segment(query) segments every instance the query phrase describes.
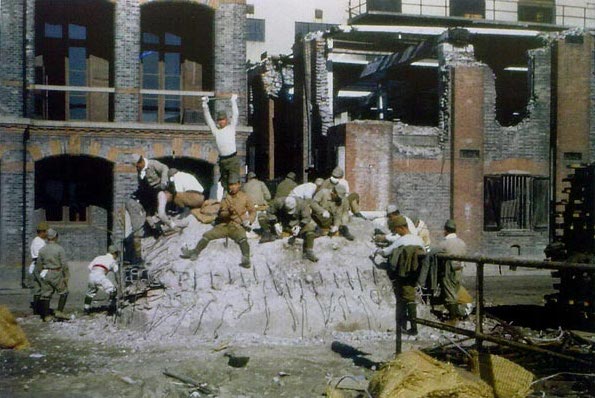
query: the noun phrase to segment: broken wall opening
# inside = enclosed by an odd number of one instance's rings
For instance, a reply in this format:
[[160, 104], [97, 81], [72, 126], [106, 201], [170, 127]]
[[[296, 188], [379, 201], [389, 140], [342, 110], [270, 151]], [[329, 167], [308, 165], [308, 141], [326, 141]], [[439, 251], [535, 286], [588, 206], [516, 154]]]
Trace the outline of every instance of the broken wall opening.
[[518, 37], [510, 38], [486, 36], [476, 36], [473, 40], [476, 59], [488, 65], [491, 69], [495, 76], [496, 96], [496, 120], [503, 126], [512, 126], [516, 125], [528, 116], [528, 104], [532, 97], [530, 80], [531, 72], [529, 68], [529, 58], [528, 51], [542, 46], [539, 40], [533, 37]]
[[[141, 6], [141, 89], [160, 90], [211, 91], [214, 87], [214, 36], [213, 31], [214, 11], [208, 6], [186, 2], [174, 3], [151, 2]], [[143, 94], [141, 102], [141, 120], [145, 122], [198, 123], [203, 120], [199, 96], [191, 96]]]
[[437, 62], [435, 65], [429, 62], [424, 64], [415, 62], [409, 66], [402, 68], [399, 72], [389, 76], [388, 87], [388, 120], [398, 119], [407, 124], [422, 126], [438, 126], [439, 122], [439, 80]]
[[[97, 0], [86, 1], [80, 0], [39, 0], [35, 4], [35, 83], [43, 85], [113, 87], [114, 55], [113, 57], [114, 4], [107, 1]], [[108, 121], [113, 117], [113, 100], [108, 93], [73, 91], [40, 91], [35, 94], [35, 117], [50, 120], [81, 120]]]

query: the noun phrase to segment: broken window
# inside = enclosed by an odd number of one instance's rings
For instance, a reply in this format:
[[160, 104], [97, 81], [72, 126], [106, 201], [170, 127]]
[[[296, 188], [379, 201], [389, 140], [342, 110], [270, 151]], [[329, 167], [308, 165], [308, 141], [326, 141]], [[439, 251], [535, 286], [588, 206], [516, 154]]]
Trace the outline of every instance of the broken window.
[[555, 23], [555, 4], [553, 0], [521, 0], [518, 5], [518, 21], [531, 22], [552, 24]]
[[450, 16], [457, 17], [474, 18], [481, 19], [485, 17], [485, 0], [450, 0]]
[[549, 179], [542, 177], [523, 175], [500, 175], [498, 176], [487, 176], [484, 180], [484, 230], [488, 231], [509, 230], [542, 230], [548, 227]]
[[[174, 4], [153, 2], [144, 4], [141, 9], [141, 51], [140, 55], [141, 81], [141, 121], [151, 123], [200, 123], [202, 119], [200, 108], [200, 95], [182, 95], [181, 91], [205, 91], [213, 87], [213, 36], [212, 32], [213, 10], [206, 6], [187, 3]], [[162, 15], [169, 15], [166, 20]]]
[[112, 204], [113, 165], [105, 160], [86, 156], [71, 156], [64, 155], [43, 159], [35, 163], [35, 209], [44, 209], [47, 221], [53, 222], [72, 223], [90, 222], [88, 211], [89, 206], [95, 206], [103, 208], [111, 212]]
[[434, 64], [418, 62], [414, 62], [410, 67], [402, 68], [387, 84], [388, 95], [386, 119], [391, 120], [399, 120], [407, 124], [423, 126], [438, 126], [439, 120], [439, 84], [437, 62]]
[[247, 18], [246, 39], [247, 41], [264, 42], [265, 40], [265, 20], [263, 19]]
[[[109, 121], [112, 105], [109, 94], [105, 92], [88, 92], [79, 87], [109, 87], [113, 79], [111, 75], [113, 56], [113, 38], [112, 33], [113, 5], [106, 2], [82, 2], [73, 8], [71, 1], [53, 0], [36, 3], [35, 83], [47, 87], [36, 92], [34, 97], [35, 109], [34, 117], [52, 120], [78, 120]], [[46, 86], [67, 86], [58, 90]]]
[[367, 0], [366, 4], [367, 4], [367, 12], [373, 11], [377, 11], [394, 12], [398, 13], [402, 12], [401, 9], [401, 0]]

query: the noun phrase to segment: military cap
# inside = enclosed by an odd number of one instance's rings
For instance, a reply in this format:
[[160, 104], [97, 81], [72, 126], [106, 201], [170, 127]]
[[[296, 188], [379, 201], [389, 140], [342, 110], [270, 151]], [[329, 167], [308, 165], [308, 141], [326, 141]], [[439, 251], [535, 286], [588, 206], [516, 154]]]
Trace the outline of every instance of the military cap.
[[445, 229], [456, 230], [456, 224], [454, 220], [452, 219], [448, 219], [450, 220], [447, 220], [444, 226]]
[[407, 221], [405, 217], [401, 215], [395, 216], [397, 217], [392, 218], [390, 222], [395, 226], [393, 227], [397, 227], [408, 226]]
[[110, 245], [109, 245], [108, 249], [108, 253], [112, 254], [120, 252], [119, 251], [119, 250], [116, 245], [112, 245], [114, 244]]
[[255, 178], [256, 176], [256, 175], [253, 171], [249, 171], [251, 172], [248, 172], [247, 177], [249, 179]]
[[53, 239], [57, 238], [58, 234], [58, 233], [55, 229], [51, 228], [50, 227], [47, 231], [47, 238], [49, 239]]
[[217, 120], [220, 120], [227, 119], [227, 113], [224, 111], [218, 111], [216, 115]]
[[332, 177], [339, 178], [343, 178], [344, 174], [344, 172], [341, 167], [338, 166], [334, 168], [331, 174]]
[[286, 177], [290, 179], [295, 181], [296, 178], [296, 174], [293, 172], [289, 172]]
[[389, 215], [398, 212], [398, 210], [397, 206], [393, 204], [389, 204], [386, 209], [386, 211], [387, 215]]
[[178, 171], [176, 168], [169, 168], [168, 171], [168, 177], [171, 177], [175, 175]]
[[38, 223], [36, 230], [39, 231], [47, 231], [49, 227], [47, 222], [46, 221], [42, 221]]
[[343, 198], [346, 194], [346, 188], [345, 186], [341, 184], [337, 184], [333, 189], [339, 197]]
[[289, 214], [293, 214], [295, 211], [297, 206], [297, 202], [295, 198], [293, 197], [287, 196], [284, 201], [284, 205], [286, 209]]
[[241, 182], [239, 174], [236, 173], [232, 173], [228, 178], [228, 184], [233, 184]]

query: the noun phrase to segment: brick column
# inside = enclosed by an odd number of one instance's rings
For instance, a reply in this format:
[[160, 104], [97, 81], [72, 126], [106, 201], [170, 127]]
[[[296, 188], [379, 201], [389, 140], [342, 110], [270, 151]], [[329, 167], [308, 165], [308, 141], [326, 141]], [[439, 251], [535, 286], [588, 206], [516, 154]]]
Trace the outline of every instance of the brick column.
[[[34, 0], [1, 1], [0, 19], [0, 113], [12, 116], [30, 116], [32, 111], [32, 98], [24, 98], [24, 83], [33, 83], [34, 73]], [[22, 106], [25, 99], [28, 103], [26, 109]], [[23, 34], [26, 26], [27, 33]]]
[[114, 121], [119, 122], [135, 122], [139, 120], [139, 95], [138, 91], [140, 87], [140, 63], [139, 59], [141, 34], [140, 29], [140, 6], [138, 0], [117, 0], [115, 11], [114, 59], [115, 75], [115, 110]]
[[[215, 91], [221, 95], [235, 93], [239, 95], [238, 104], [240, 116], [239, 125], [246, 125], [246, 105], [247, 79], [245, 66], [246, 62], [246, 53], [245, 28], [246, 24], [245, 9], [245, 0], [220, 0], [214, 16], [215, 41], [214, 58]], [[217, 101], [216, 106], [217, 110], [224, 109], [229, 113], [231, 108], [228, 101]]]
[[452, 96], [451, 151], [451, 213], [457, 224], [457, 233], [467, 244], [470, 250], [476, 250], [480, 246], [483, 227], [484, 206], [483, 201], [483, 182], [484, 136], [484, 78], [485, 68], [474, 66], [454, 66], [452, 74]]

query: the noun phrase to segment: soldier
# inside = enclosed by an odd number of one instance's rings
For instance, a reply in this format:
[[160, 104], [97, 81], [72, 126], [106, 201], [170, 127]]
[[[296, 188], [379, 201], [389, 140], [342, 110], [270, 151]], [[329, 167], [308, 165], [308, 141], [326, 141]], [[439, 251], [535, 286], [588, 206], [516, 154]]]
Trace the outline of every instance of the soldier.
[[262, 211], [267, 209], [268, 203], [271, 199], [271, 195], [269, 190], [265, 183], [261, 181], [257, 178], [255, 173], [251, 171], [247, 175], [247, 182], [243, 185], [242, 190], [244, 192], [251, 198], [256, 207], [257, 211]]
[[429, 230], [426, 224], [423, 220], [420, 220], [419, 217], [414, 217], [412, 220], [413, 224], [414, 224], [417, 231], [417, 235], [424, 241], [424, 246], [427, 252], [428, 251], [429, 251], [431, 244], [431, 238]]
[[298, 237], [303, 238], [303, 258], [316, 263], [319, 259], [314, 255], [313, 248], [316, 230], [316, 224], [311, 217], [311, 210], [306, 200], [289, 196], [290, 197], [275, 199], [268, 208], [266, 216], [259, 217], [259, 222], [264, 231], [263, 236], [259, 243], [263, 243], [275, 240], [275, 237], [279, 235], [284, 231], [290, 232], [292, 236], [290, 239], [291, 244]]
[[180, 258], [187, 258], [193, 261], [197, 259], [200, 254], [206, 247], [211, 240], [229, 237], [240, 246], [242, 257], [240, 265], [245, 268], [250, 268], [250, 249], [246, 234], [246, 229], [250, 229], [256, 217], [256, 211], [253, 203], [250, 197], [240, 190], [241, 185], [239, 175], [233, 173], [229, 178], [228, 194], [223, 198], [219, 212], [219, 218], [222, 222], [204, 234], [194, 249], [183, 248]]
[[[193, 174], [179, 171], [174, 168], [169, 168], [168, 173], [170, 184], [169, 189], [166, 193], [167, 201], [168, 203], [172, 202], [179, 208], [188, 210], [193, 209], [200, 208], [203, 204], [205, 200], [203, 187]], [[179, 220], [175, 221], [169, 218], [168, 224], [171, 229], [177, 228], [185, 228], [188, 224], [188, 220]]]
[[84, 301], [84, 311], [87, 315], [90, 311], [92, 302], [97, 293], [98, 289], [101, 288], [105, 293], [109, 295], [110, 301], [110, 308], [114, 307], [116, 295], [116, 288], [112, 282], [107, 276], [108, 272], [118, 273], [118, 262], [117, 262], [119, 251], [115, 245], [110, 245], [108, 248], [108, 254], [97, 256], [89, 263], [88, 268], [90, 272], [88, 282], [88, 287]]
[[346, 191], [344, 185], [336, 185], [332, 190], [326, 189], [321, 189], [315, 194], [311, 204], [313, 218], [322, 229], [323, 233], [329, 231], [332, 236], [337, 232], [348, 240], [353, 241], [354, 237], [350, 232], [346, 224], [349, 218], [349, 206], [345, 197]]
[[289, 172], [286, 177], [277, 187], [275, 195], [275, 199], [287, 197], [290, 193], [297, 185], [295, 181], [297, 175], [293, 172]]
[[[449, 324], [454, 325], [463, 315], [459, 309], [457, 297], [461, 284], [463, 266], [462, 262], [449, 260], [444, 262], [444, 268], [440, 269], [439, 273], [442, 277], [441, 280], [441, 290], [445, 305], [449, 313]], [[448, 219], [444, 226], [444, 240], [439, 243], [433, 252], [441, 253], [445, 253], [449, 255], [465, 255], [467, 250], [465, 242], [461, 239], [457, 237], [456, 230], [456, 225], [453, 219]]]
[[344, 177], [344, 172], [341, 167], [337, 166], [333, 170], [330, 177], [323, 182], [322, 188], [327, 189], [331, 189], [337, 185], [343, 185], [345, 188], [347, 197], [347, 201], [349, 204], [350, 209], [354, 216], [359, 218], [366, 219], [366, 217], [360, 212], [359, 201], [360, 199], [358, 194], [354, 192], [350, 192], [349, 183]]
[[[394, 286], [400, 302], [405, 305], [397, 308], [399, 316], [403, 326], [405, 323], [405, 319], [409, 319], [412, 328], [404, 332], [413, 335], [417, 335], [417, 324], [413, 319], [417, 318], [416, 299], [415, 289], [418, 275], [412, 264], [406, 264], [404, 269], [396, 269], [393, 276], [389, 274]], [[404, 250], [408, 247], [423, 253], [424, 242], [418, 236], [414, 235], [409, 231], [405, 217], [399, 215], [389, 220], [389, 229], [399, 237], [387, 247], [374, 250], [373, 257], [380, 255], [384, 257], [391, 258], [391, 263], [396, 261], [397, 250], [401, 248]], [[396, 263], [391, 265], [397, 266]]]
[[288, 196], [296, 198], [300, 198], [308, 201], [309, 203], [313, 199], [314, 195], [321, 189], [324, 181], [322, 178], [317, 178], [313, 183], [309, 182], [299, 185], [292, 189], [292, 190]]
[[[165, 192], [168, 186], [168, 167], [157, 160], [144, 158], [140, 156], [136, 163], [138, 187], [131, 197], [126, 203], [125, 207], [130, 217], [133, 234], [133, 244], [134, 254], [130, 260], [135, 263], [141, 262], [141, 239], [143, 235], [143, 226], [148, 219], [147, 215], [152, 215], [157, 211], [163, 222], [168, 221], [165, 211], [167, 199]], [[150, 217], [152, 223], [155, 221]]]
[[39, 273], [39, 277], [41, 284], [41, 292], [39, 304], [39, 313], [44, 322], [52, 320], [50, 313], [50, 301], [54, 292], [59, 293], [59, 302], [58, 307], [54, 314], [58, 319], [69, 319], [64, 313], [64, 309], [68, 295], [69, 268], [66, 259], [66, 255], [64, 250], [57, 242], [58, 238], [58, 234], [54, 229], [50, 228], [47, 232], [47, 243], [39, 252], [35, 271]]
[[233, 94], [230, 99], [232, 110], [232, 116], [230, 121], [225, 111], [218, 111], [216, 124], [212, 119], [208, 105], [209, 97], [202, 97], [202, 106], [205, 119], [215, 139], [219, 155], [218, 162], [220, 173], [220, 179], [222, 186], [227, 188], [229, 184], [229, 177], [234, 174], [238, 174], [240, 169], [240, 161], [237, 156], [236, 141], [236, 129], [239, 119], [239, 113], [237, 103], [237, 95]]
[[374, 240], [377, 244], [380, 243], [384, 243], [388, 245], [396, 240], [399, 236], [398, 234], [390, 232], [386, 233], [380, 230], [388, 227], [388, 221], [397, 217], [400, 216], [404, 217], [407, 223], [408, 229], [409, 232], [414, 235], [419, 235], [416, 227], [412, 220], [408, 217], [401, 214], [396, 205], [392, 204], [388, 204], [386, 211], [386, 216], [374, 219], [373, 224], [378, 227], [374, 233]]
[[31, 305], [34, 315], [39, 315], [39, 303], [41, 291], [41, 286], [39, 278], [39, 274], [35, 271], [39, 251], [46, 245], [46, 242], [48, 226], [47, 222], [43, 221], [37, 225], [37, 235], [33, 240], [30, 247], [30, 250], [32, 261], [29, 267], [28, 271], [31, 287], [33, 297]]

